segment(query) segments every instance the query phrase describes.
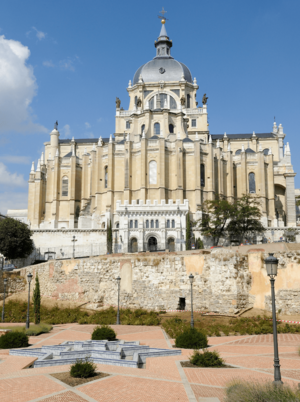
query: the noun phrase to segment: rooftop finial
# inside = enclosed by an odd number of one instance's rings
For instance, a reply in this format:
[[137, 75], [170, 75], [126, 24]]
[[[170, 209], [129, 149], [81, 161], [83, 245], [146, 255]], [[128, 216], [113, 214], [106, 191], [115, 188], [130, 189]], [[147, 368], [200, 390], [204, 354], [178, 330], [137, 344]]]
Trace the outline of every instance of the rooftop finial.
[[160, 11], [160, 14], [162, 14], [162, 16], [160, 15], [158, 15], [158, 18], [161, 19], [161, 23], [164, 25], [167, 19], [165, 18], [164, 14], [168, 12], [164, 10], [164, 7], [162, 7], [162, 11]]
[[31, 173], [34, 173], [35, 171], [34, 160], [32, 163], [31, 169]]

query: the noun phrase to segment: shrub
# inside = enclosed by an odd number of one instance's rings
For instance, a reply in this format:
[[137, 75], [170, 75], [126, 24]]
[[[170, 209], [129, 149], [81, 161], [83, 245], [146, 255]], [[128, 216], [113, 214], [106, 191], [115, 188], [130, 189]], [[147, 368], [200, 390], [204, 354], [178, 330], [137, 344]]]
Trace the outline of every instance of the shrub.
[[97, 327], [95, 328], [92, 334], [92, 340], [105, 340], [112, 341], [116, 339], [116, 334], [114, 330], [110, 327], [106, 325], [101, 325], [103, 326]]
[[271, 382], [254, 382], [238, 381], [234, 381], [227, 386], [226, 391], [226, 397], [224, 402], [252, 402], [256, 401], [269, 402], [300, 402], [300, 390], [296, 388], [293, 388], [287, 385], [276, 386]]
[[184, 323], [180, 318], [170, 318], [172, 319], [168, 319], [163, 322], [162, 326], [166, 332], [172, 339], [176, 338], [185, 331], [189, 329], [190, 328], [188, 324]]
[[186, 330], [181, 334], [177, 336], [175, 342], [175, 346], [179, 348], [196, 349], [202, 349], [207, 347], [208, 345], [207, 336], [203, 333], [194, 328], [190, 328]]
[[18, 348], [27, 347], [29, 346], [28, 339], [28, 335], [23, 332], [7, 332], [7, 333], [1, 336], [0, 337], [0, 349], [5, 349]]
[[95, 371], [97, 367], [95, 363], [91, 362], [87, 356], [85, 359], [77, 359], [75, 364], [71, 365], [70, 370], [70, 374], [72, 377], [81, 378], [87, 378], [92, 376], [95, 375]]
[[29, 336], [36, 336], [43, 333], [49, 333], [52, 328], [52, 325], [42, 323], [38, 325], [31, 325], [30, 328], [25, 330], [25, 333]]
[[217, 351], [213, 351], [211, 352], [207, 350], [205, 350], [202, 352], [195, 350], [193, 354], [190, 358], [190, 363], [200, 367], [222, 367], [224, 364], [224, 360], [222, 359]]

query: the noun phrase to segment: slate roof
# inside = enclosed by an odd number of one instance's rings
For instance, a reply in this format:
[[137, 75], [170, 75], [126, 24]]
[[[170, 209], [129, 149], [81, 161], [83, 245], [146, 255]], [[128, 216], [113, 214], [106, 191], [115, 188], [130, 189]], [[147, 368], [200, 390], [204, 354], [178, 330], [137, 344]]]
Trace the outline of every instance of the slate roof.
[[[228, 139], [251, 139], [253, 135], [254, 134], [251, 133], [247, 134], [227, 134]], [[259, 138], [277, 138], [275, 137], [277, 136], [270, 132], [271, 133], [255, 133], [256, 137]], [[222, 139], [224, 138], [224, 134], [211, 134], [212, 140]]]
[[193, 142], [190, 138], [186, 137], [187, 138], [184, 138], [182, 142]]
[[[86, 138], [84, 139], [74, 139], [76, 143], [95, 143], [97, 144], [99, 139], [97, 138]], [[58, 141], [60, 142], [58, 143], [63, 144], [67, 144], [71, 143], [72, 140], [70, 139], [63, 139]], [[102, 140], [104, 143], [108, 143], [109, 142], [109, 138], [102, 138]]]

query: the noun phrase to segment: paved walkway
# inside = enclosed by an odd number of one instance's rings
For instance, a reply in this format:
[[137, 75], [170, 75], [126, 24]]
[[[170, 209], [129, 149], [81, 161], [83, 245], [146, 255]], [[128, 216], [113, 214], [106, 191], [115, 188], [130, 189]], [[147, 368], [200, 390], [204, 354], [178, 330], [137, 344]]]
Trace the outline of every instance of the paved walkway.
[[[209, 338], [209, 342], [233, 368], [219, 369], [204, 369], [182, 368], [179, 360], [186, 360], [193, 351], [184, 349], [181, 356], [156, 358], [148, 358], [145, 369], [124, 368], [106, 365], [98, 365], [98, 370], [112, 375], [74, 388], [68, 386], [50, 375], [52, 373], [64, 372], [69, 370], [69, 366], [57, 366], [44, 368], [26, 369], [35, 359], [31, 357], [23, 357], [9, 356], [7, 350], [0, 350], [0, 402], [23, 402], [32, 401], [55, 402], [82, 402], [87, 401], [110, 402], [197, 402], [204, 398], [214, 397], [224, 401], [224, 388], [229, 380], [237, 378], [262, 381], [273, 379], [273, 352], [272, 335], [259, 335], [255, 336], [218, 337]], [[300, 359], [297, 350], [300, 345], [300, 334], [279, 334], [279, 351], [283, 382], [297, 385], [300, 380]], [[31, 348], [57, 344], [67, 340], [89, 340], [94, 326], [90, 325], [67, 324], [65, 325], [56, 325], [50, 333], [30, 338]], [[160, 348], [171, 348], [174, 341], [168, 339], [160, 327], [132, 326], [113, 326], [119, 338], [127, 341], [138, 340], [143, 344]]]

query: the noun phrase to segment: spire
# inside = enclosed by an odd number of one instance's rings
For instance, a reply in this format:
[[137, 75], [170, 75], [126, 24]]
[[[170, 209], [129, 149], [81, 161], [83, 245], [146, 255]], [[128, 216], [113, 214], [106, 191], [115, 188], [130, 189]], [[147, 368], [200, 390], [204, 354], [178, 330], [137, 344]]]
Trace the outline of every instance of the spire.
[[283, 128], [282, 124], [279, 124], [278, 129], [278, 134], [283, 134]]
[[274, 120], [273, 125], [273, 133], [276, 134], [277, 134], [278, 131], [276, 122]]
[[113, 143], [112, 133], [110, 136], [109, 143]]
[[35, 171], [39, 172], [40, 170], [40, 159], [38, 159], [37, 170]]
[[291, 156], [289, 155], [291, 155], [289, 143], [288, 141], [285, 147], [285, 155]]
[[255, 131], [253, 131], [252, 137], [255, 138], [256, 136]]
[[244, 144], [242, 144], [242, 147], [241, 152], [245, 152]]
[[217, 141], [216, 148], [220, 148], [220, 142], [218, 138]]
[[156, 42], [155, 40], [156, 53], [156, 57], [154, 58], [161, 58], [159, 57], [168, 58], [172, 58], [170, 54], [170, 50], [172, 46], [172, 42], [168, 36], [165, 25], [166, 19], [164, 16], [165, 11], [163, 9], [162, 12], [163, 16], [159, 16], [160, 19], [162, 24], [159, 36], [157, 40]]
[[209, 144], [213, 143], [212, 142], [212, 138], [210, 134], [209, 136]]
[[76, 156], [75, 151], [75, 144], [73, 144], [72, 147], [72, 156]]
[[41, 157], [41, 165], [44, 165], [45, 164], [44, 161], [45, 163], [44, 158], [44, 152], [42, 152]]
[[224, 134], [224, 138], [227, 138], [227, 135], [225, 131]]
[[35, 173], [35, 169], [34, 162], [33, 160], [31, 168], [31, 173]]

